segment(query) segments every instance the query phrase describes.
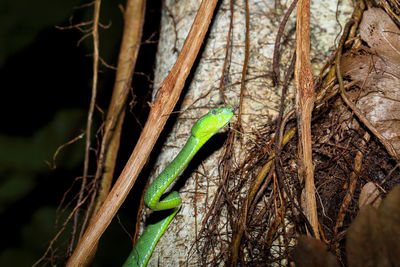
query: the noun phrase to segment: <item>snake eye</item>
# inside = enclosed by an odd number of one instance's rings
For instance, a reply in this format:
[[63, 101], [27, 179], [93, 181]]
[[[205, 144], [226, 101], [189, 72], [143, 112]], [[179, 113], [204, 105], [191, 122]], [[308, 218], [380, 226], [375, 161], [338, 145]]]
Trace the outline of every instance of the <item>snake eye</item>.
[[215, 109], [211, 109], [210, 111], [212, 115], [216, 115], [217, 114], [217, 110]]

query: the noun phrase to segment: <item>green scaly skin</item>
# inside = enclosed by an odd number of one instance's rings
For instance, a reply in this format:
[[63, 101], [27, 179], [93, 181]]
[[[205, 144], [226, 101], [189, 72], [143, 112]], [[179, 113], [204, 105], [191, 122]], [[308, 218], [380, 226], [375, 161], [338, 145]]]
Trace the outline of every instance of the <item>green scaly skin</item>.
[[145, 204], [152, 210], [162, 210], [171, 209], [171, 214], [157, 223], [149, 225], [145, 230], [125, 262], [123, 266], [145, 266], [149, 259], [159, 239], [162, 235], [171, 221], [179, 210], [182, 200], [176, 191], [172, 192], [160, 201], [160, 198], [168, 187], [177, 177], [190, 161], [197, 152], [212, 136], [229, 123], [233, 115], [234, 110], [230, 107], [226, 107], [211, 110], [197, 121], [192, 128], [191, 135], [183, 148], [175, 158], [164, 170], [149, 187], [145, 194], [144, 199]]

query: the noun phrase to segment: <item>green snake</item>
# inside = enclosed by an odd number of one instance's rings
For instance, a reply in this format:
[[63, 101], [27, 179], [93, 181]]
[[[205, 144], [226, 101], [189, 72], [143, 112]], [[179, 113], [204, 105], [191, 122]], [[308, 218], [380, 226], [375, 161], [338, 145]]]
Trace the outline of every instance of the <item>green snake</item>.
[[146, 228], [128, 257], [123, 266], [145, 266], [149, 259], [159, 239], [165, 231], [167, 227], [179, 210], [182, 200], [176, 191], [172, 192], [161, 200], [160, 199], [163, 194], [168, 187], [177, 177], [187, 165], [200, 148], [217, 132], [230, 122], [234, 111], [231, 107], [220, 108], [212, 109], [195, 123], [191, 130], [191, 134], [185, 145], [175, 158], [159, 175], [146, 191], [144, 197], [145, 204], [152, 210], [164, 210], [171, 209], [171, 214], [155, 224], [151, 224]]

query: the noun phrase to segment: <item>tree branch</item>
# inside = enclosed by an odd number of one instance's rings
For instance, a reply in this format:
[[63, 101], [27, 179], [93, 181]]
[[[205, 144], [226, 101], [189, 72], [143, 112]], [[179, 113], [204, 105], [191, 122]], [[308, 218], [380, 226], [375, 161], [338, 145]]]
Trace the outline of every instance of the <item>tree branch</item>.
[[99, 211], [94, 217], [92, 221], [69, 260], [66, 266], [81, 266], [85, 259], [91, 252], [127, 196], [134, 184], [151, 151], [178, 99], [187, 77], [192, 67], [207, 31], [218, 0], [203, 0], [191, 29], [180, 54], [173, 68], [170, 73], [160, 86], [161, 88], [156, 100], [153, 104], [148, 119], [140, 137], [126, 165], [116, 183]]
[[311, 118], [314, 105], [315, 92], [310, 60], [310, 42], [309, 35], [310, 5], [309, 0], [300, 0], [297, 6], [296, 29], [296, 57], [295, 74], [296, 96], [296, 110], [299, 138], [299, 142], [298, 146], [299, 150], [299, 177], [305, 184], [303, 191], [304, 200], [303, 205], [307, 219], [308, 219], [314, 231], [315, 237], [319, 239], [318, 221], [314, 185], [314, 170], [312, 162], [311, 125]]

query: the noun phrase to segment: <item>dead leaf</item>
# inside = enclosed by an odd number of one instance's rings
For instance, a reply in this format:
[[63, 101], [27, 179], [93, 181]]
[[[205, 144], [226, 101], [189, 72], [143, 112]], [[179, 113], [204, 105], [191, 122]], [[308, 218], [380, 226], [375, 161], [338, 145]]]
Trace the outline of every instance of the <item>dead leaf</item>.
[[365, 206], [361, 208], [358, 215], [349, 228], [347, 234], [346, 249], [348, 266], [352, 267], [385, 266], [399, 266], [400, 258], [400, 186], [397, 186], [389, 193], [378, 209], [371, 206]]
[[373, 182], [369, 182], [363, 186], [361, 190], [358, 203], [359, 207], [360, 208], [367, 205], [371, 205], [376, 208], [378, 208], [382, 200], [382, 199], [379, 195], [379, 191], [378, 189]]
[[325, 244], [318, 240], [314, 238], [306, 236], [299, 236], [298, 243], [293, 252], [293, 256], [296, 266], [297, 267], [321, 267], [319, 266], [333, 267], [340, 266], [335, 256], [327, 250]]
[[366, 42], [369, 47], [364, 46], [356, 50], [351, 50], [343, 55], [341, 63], [343, 75], [353, 80], [358, 81], [358, 86], [362, 89], [358, 92], [349, 93], [349, 96], [356, 105], [377, 130], [383, 136], [390, 142], [398, 154], [400, 154], [400, 45], [400, 31], [387, 14], [382, 10], [378, 8], [372, 8], [364, 12], [363, 17], [359, 29], [362, 40]]
[[385, 244], [388, 248], [388, 255], [390, 260], [393, 265], [391, 266], [400, 266], [400, 185], [398, 185], [388, 194], [386, 198], [382, 203], [378, 210], [378, 215], [380, 220], [381, 230], [382, 236], [385, 241]]
[[[390, 61], [394, 63], [400, 59], [400, 51], [399, 34], [400, 32], [397, 26], [391, 19], [386, 12], [379, 8], [371, 8], [364, 12], [362, 20], [360, 24], [359, 32], [362, 40], [366, 42], [373, 52], [382, 56]], [[396, 65], [397, 69], [398, 67], [397, 63]]]

